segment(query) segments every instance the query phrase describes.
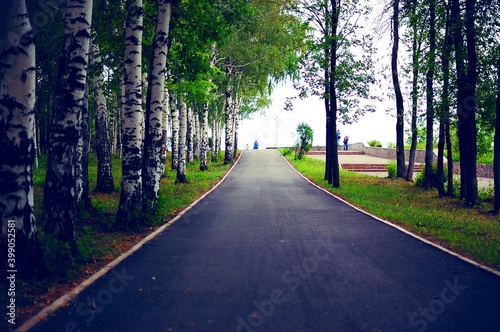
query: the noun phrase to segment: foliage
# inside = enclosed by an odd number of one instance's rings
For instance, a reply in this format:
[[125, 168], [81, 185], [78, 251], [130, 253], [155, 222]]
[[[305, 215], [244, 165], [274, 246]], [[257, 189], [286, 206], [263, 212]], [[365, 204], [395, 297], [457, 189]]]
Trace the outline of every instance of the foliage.
[[[438, 183], [437, 172], [437, 164], [433, 162], [432, 166], [431, 177], [431, 184], [432, 188], [437, 188]], [[415, 185], [424, 188], [424, 183], [425, 165], [422, 169], [422, 171], [418, 173], [415, 177]], [[445, 168], [444, 166], [443, 175], [443, 183], [446, 183], [448, 179], [446, 175], [448, 171], [446, 166]]]
[[298, 136], [295, 148], [295, 158], [300, 160], [306, 152], [307, 153], [311, 148], [313, 140], [313, 130], [307, 123], [301, 122], [297, 127], [296, 131]]
[[396, 178], [397, 172], [397, 165], [395, 160], [391, 160], [387, 165], [388, 177], [389, 178], [393, 179]]
[[374, 139], [374, 140], [369, 141], [367, 142], [370, 147], [382, 147], [382, 143], [379, 141]]

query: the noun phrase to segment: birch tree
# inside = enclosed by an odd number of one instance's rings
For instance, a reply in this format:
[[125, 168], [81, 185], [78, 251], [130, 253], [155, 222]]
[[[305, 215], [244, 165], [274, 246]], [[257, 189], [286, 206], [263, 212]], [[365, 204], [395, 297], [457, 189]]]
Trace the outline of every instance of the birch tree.
[[142, 0], [127, 0], [127, 19], [125, 37], [124, 79], [125, 97], [124, 112], [122, 122], [123, 133], [122, 138], [122, 181], [117, 224], [117, 229], [134, 229], [140, 226], [140, 212], [142, 208], [142, 179], [143, 131], [142, 90], [142, 74], [141, 70], [142, 52], [143, 13]]
[[143, 196], [145, 207], [153, 209], [158, 198], [158, 194], [162, 172], [162, 163], [163, 127], [162, 123], [163, 119], [163, 109], [165, 90], [165, 77], [167, 72], [166, 65], [167, 61], [169, 29], [171, 13], [171, 0], [159, 0], [156, 27], [150, 71], [146, 107], [146, 132], [144, 145]]
[[97, 182], [94, 191], [101, 193], [110, 193], [114, 191], [114, 185], [112, 172], [111, 153], [111, 143], [109, 133], [108, 111], [103, 87], [104, 85], [104, 77], [102, 68], [100, 66], [101, 62], [101, 58], [99, 50], [99, 46], [94, 41], [91, 46], [91, 64], [95, 69], [96, 73], [93, 78], [94, 102], [96, 141], [96, 151], [98, 164], [97, 171]]
[[[5, 267], [9, 270], [17, 270], [20, 276], [28, 277], [38, 272], [42, 262], [39, 247], [35, 222], [33, 180], [34, 144], [34, 131], [35, 121], [34, 112], [36, 79], [35, 74], [35, 48], [32, 29], [28, 18], [25, 1], [8, 1], [0, 14], [0, 168], [0, 215], [1, 219], [0, 258], [5, 271]], [[9, 260], [9, 248], [8, 244], [13, 242], [15, 238], [15, 261]]]
[[187, 124], [187, 106], [182, 97], [180, 97], [179, 104], [179, 138], [177, 154], [178, 154], [178, 162], [177, 169], [176, 182], [181, 183], [187, 183], [186, 174], [186, 146]]
[[50, 131], [50, 144], [48, 156], [46, 179], [44, 190], [44, 202], [43, 223], [46, 234], [53, 236], [63, 243], [67, 243], [71, 251], [77, 252], [74, 227], [77, 217], [77, 168], [78, 158], [77, 151], [78, 141], [81, 134], [82, 108], [85, 96], [90, 38], [90, 28], [92, 17], [92, 0], [69, 0], [61, 3], [64, 30], [62, 48], [59, 64], [58, 78]]
[[201, 115], [200, 126], [201, 135], [200, 150], [200, 170], [203, 171], [208, 170], [207, 153], [208, 155], [208, 122], [209, 106], [208, 102], [205, 102], [203, 108]]
[[171, 170], [177, 170], [179, 158], [178, 150], [179, 142], [179, 105], [175, 103], [174, 98], [171, 97], [170, 100], [171, 119], [172, 127], [172, 151]]

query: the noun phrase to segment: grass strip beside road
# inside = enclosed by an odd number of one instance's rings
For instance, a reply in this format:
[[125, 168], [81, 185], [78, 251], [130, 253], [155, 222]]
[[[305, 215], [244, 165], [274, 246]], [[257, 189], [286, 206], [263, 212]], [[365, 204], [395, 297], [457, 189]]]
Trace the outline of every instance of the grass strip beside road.
[[324, 180], [325, 162], [320, 160], [305, 157], [301, 160], [294, 160], [293, 155], [286, 155], [287, 160], [301, 173], [313, 182], [368, 213], [393, 223], [407, 230], [492, 268], [500, 271], [500, 217], [491, 215], [487, 212], [492, 208], [491, 202], [481, 202], [474, 208], [464, 208], [459, 200], [455, 198], [439, 198], [436, 190], [424, 190], [405, 180], [384, 178], [340, 170], [340, 188], [334, 188]]

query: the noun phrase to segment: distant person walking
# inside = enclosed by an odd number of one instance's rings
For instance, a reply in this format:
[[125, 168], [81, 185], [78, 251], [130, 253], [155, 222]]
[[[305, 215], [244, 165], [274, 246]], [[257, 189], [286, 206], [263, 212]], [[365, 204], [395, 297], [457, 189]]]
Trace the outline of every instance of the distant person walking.
[[259, 147], [258, 141], [256, 139], [253, 146], [254, 151], [255, 149], [256, 151]]
[[349, 137], [347, 136], [345, 136], [343, 140], [344, 148], [343, 150], [346, 151], [348, 151], [348, 143]]
[[340, 130], [337, 130], [337, 145], [339, 146], [341, 145], [340, 141], [341, 139], [341, 135]]

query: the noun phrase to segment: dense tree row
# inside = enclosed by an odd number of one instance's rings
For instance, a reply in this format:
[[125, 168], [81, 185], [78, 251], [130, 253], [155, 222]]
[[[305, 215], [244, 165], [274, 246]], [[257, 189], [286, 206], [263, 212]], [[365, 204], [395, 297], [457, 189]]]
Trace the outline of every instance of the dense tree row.
[[[225, 127], [225, 163], [232, 163], [236, 155], [238, 121], [267, 103], [274, 83], [296, 74], [305, 31], [299, 19], [288, 10], [290, 1], [178, 0], [131, 0], [115, 2], [104, 0], [35, 1], [25, 0], [2, 4], [1, 71], [1, 193], [2, 234], [8, 235], [7, 224], [15, 225], [17, 266], [20, 275], [28, 276], [42, 271], [33, 206], [33, 166], [39, 153], [48, 153], [42, 221], [44, 235], [63, 243], [61, 256], [76, 257], [75, 230], [80, 209], [92, 209], [88, 184], [88, 152], [95, 149], [98, 160], [97, 192], [108, 193], [115, 191], [111, 170], [111, 154], [120, 153], [122, 157], [122, 176], [120, 199], [115, 227], [119, 230], [133, 230], [148, 224], [147, 215], [155, 215], [160, 181], [165, 169], [167, 147], [172, 149], [172, 162], [169, 166], [177, 171], [177, 182], [186, 182], [186, 163], [199, 162], [202, 171], [207, 169], [209, 154], [209, 132], [212, 133], [212, 159], [217, 159]], [[6, 237], [1, 237], [1, 262], [7, 262]]]

